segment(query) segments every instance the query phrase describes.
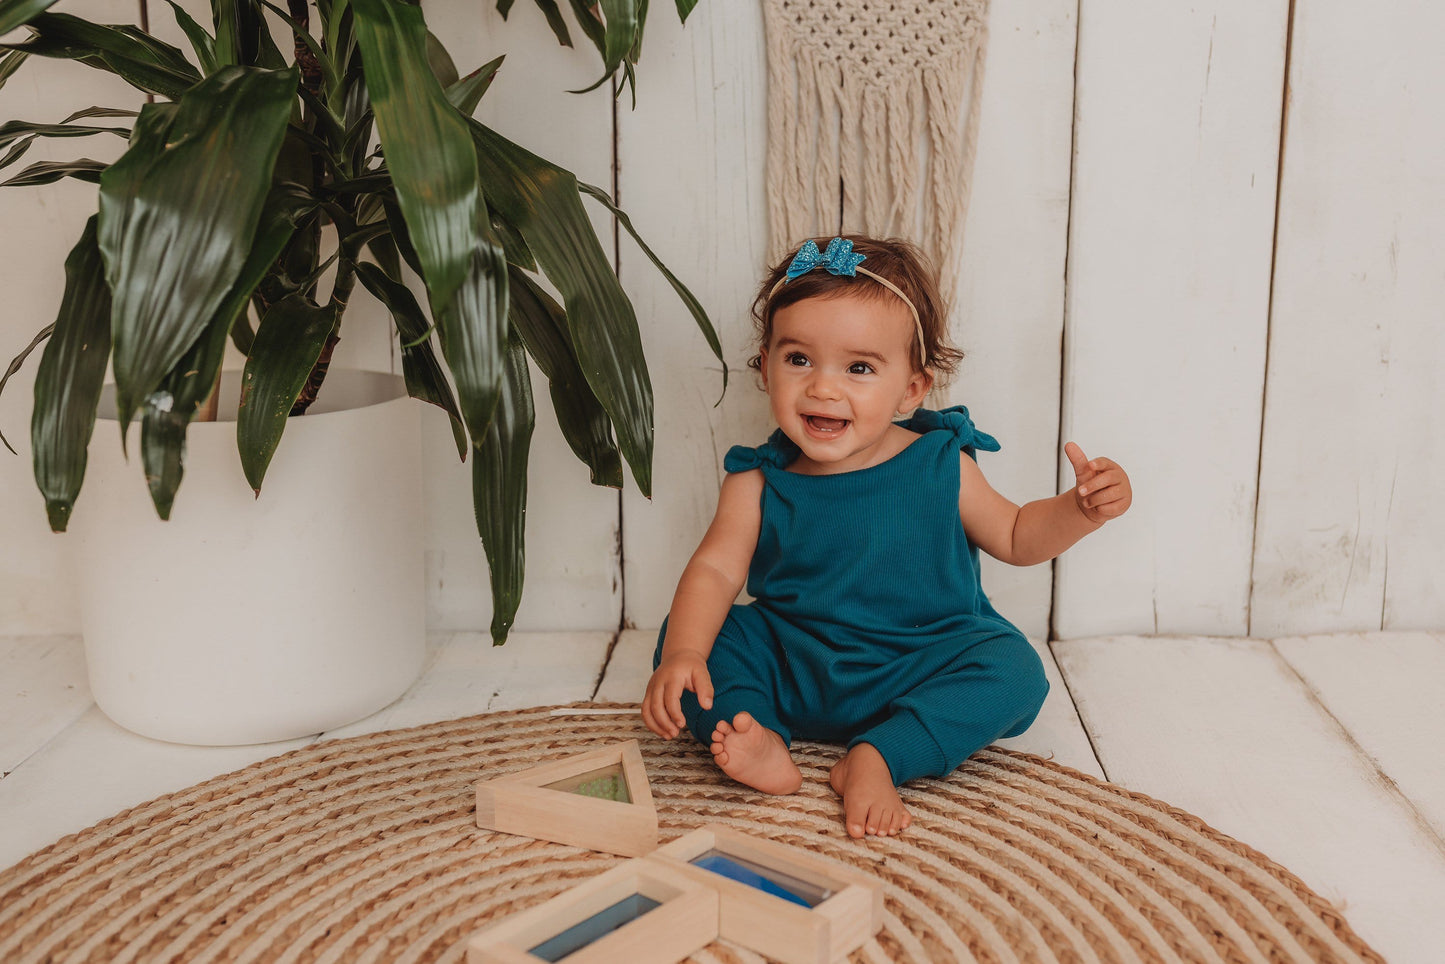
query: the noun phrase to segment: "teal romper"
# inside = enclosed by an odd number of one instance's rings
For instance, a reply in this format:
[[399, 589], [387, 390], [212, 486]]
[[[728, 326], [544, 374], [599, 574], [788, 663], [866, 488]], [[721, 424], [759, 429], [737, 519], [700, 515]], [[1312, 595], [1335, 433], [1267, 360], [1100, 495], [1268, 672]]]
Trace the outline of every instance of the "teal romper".
[[[716, 724], [744, 710], [790, 743], [795, 738], [874, 746], [888, 763], [895, 785], [922, 776], [944, 776], [994, 739], [1022, 734], [1034, 720], [1049, 689], [1041, 661], [1028, 640], [991, 606], [980, 585], [978, 551], [965, 534], [958, 511], [960, 477], [958, 452], [998, 451], [998, 441], [976, 430], [964, 406], [939, 411], [921, 409], [900, 425], [920, 436], [893, 458], [872, 467], [831, 475], [803, 475], [786, 470], [800, 449], [779, 430], [757, 449], [735, 446], [725, 456], [726, 472], [762, 469], [761, 528], [746, 584], [754, 603], [733, 606], [707, 660], [715, 692], [712, 709], [703, 711], [692, 692], [683, 692], [682, 708], [692, 734], [706, 745]], [[653, 663], [659, 664], [666, 629], [664, 622]]]

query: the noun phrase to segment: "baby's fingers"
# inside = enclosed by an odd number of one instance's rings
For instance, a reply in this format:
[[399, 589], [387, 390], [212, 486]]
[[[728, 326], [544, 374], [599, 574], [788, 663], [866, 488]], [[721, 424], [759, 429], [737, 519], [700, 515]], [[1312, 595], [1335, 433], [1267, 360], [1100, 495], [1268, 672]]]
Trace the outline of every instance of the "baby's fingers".
[[644, 721], [653, 732], [668, 739], [674, 738], [679, 732], [678, 725], [673, 723], [669, 713], [667, 697], [668, 683], [655, 677], [649, 684], [643, 703]]
[[1114, 485], [1101, 490], [1084, 500], [1084, 505], [1091, 511], [1101, 516], [1110, 518], [1124, 514], [1131, 502], [1131, 495], [1127, 487], [1123, 485]]
[[714, 688], [708, 671], [704, 666], [696, 672], [692, 679], [692, 688], [696, 695], [700, 704], [703, 709], [711, 709], [714, 695]]
[[[1116, 467], [1111, 467], [1098, 472], [1077, 487], [1078, 494], [1082, 497], [1101, 492], [1106, 489], [1113, 487], [1127, 484], [1127, 478], [1122, 471]], [[1086, 504], [1089, 504], [1089, 500], [1085, 499]]]
[[681, 679], [670, 679], [667, 684], [664, 691], [664, 704], [667, 716], [675, 726], [674, 736], [686, 722], [681, 707], [681, 694], [685, 686], [685, 681]]
[[656, 695], [650, 686], [649, 691], [644, 697], [641, 708], [641, 712], [644, 723], [650, 731], [665, 738], [671, 738], [670, 735], [660, 722], [655, 707]]

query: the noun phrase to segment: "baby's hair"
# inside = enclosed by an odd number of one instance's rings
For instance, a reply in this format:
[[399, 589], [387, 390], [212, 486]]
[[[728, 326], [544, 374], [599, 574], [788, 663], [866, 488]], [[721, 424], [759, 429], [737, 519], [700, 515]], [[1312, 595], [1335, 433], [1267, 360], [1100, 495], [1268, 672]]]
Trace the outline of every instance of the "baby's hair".
[[[853, 244], [853, 251], [867, 257], [861, 266], [886, 278], [904, 292], [916, 308], [923, 334], [927, 365], [941, 382], [954, 372], [964, 353], [948, 343], [946, 327], [948, 307], [939, 289], [936, 273], [926, 256], [912, 243], [899, 238], [875, 239], [860, 235], [841, 235]], [[773, 315], [779, 308], [810, 298], [834, 298], [851, 294], [867, 300], [900, 302], [896, 294], [867, 275], [836, 276], [821, 267], [788, 281], [770, 299], [769, 294], [780, 279], [784, 277], [799, 246], [794, 246], [780, 262], [771, 268], [759, 288], [752, 310], [760, 348], [766, 346], [771, 336]], [[761, 354], [754, 354], [748, 361], [749, 368], [760, 370]], [[812, 239], [821, 248], [826, 247], [830, 237]], [[919, 360], [914, 352], [913, 363], [916, 371]]]

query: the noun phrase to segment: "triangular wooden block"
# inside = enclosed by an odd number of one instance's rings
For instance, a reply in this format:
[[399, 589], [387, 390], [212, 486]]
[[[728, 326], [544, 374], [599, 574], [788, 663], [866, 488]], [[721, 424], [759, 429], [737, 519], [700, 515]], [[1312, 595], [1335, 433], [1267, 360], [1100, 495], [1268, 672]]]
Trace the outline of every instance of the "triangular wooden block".
[[476, 822], [481, 828], [519, 835], [631, 857], [646, 855], [657, 847], [657, 817], [637, 740], [629, 740], [543, 764], [476, 784]]

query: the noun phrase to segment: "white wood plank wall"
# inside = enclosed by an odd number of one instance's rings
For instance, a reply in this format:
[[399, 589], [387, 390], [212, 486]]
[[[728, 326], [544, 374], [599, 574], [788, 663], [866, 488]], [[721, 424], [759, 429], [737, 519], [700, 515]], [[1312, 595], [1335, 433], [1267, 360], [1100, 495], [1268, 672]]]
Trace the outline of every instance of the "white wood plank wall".
[[1445, 185], [1440, 176], [1445, 138], [1439, 107], [1445, 96], [1445, 68], [1430, 40], [1445, 26], [1445, 8], [1427, 3], [1386, 4], [1364, 10], [1335, 0], [1297, 4], [1290, 75], [1291, 103], [1284, 155], [1257, 535], [1252, 631], [1257, 635], [1438, 627], [1445, 623], [1445, 510], [1437, 488], [1445, 462], [1445, 423], [1440, 393], [1445, 341], [1441, 333], [1441, 306], [1445, 301], [1444, 244], [1439, 226], [1445, 215]]
[[[1214, 0], [1189, 5], [1136, 2], [1083, 3], [1080, 20], [1064, 374], [1063, 438], [1077, 441], [1088, 455], [1111, 456], [1128, 470], [1137, 495], [1131, 512], [1061, 557], [1056, 565], [1054, 631], [1061, 638], [1128, 632], [1245, 635], [1267, 318], [1287, 1]], [[1060, 485], [1073, 484], [1073, 468], [1060, 458]]]
[[[1125, 463], [1136, 484], [1135, 510], [1048, 567], [986, 567], [985, 584], [1000, 607], [1033, 637], [1155, 632], [1263, 636], [1444, 625], [1445, 511], [1428, 488], [1445, 451], [1438, 405], [1442, 242], [1431, 228], [1445, 212], [1441, 127], [1432, 120], [1445, 86], [1445, 68], [1428, 45], [1445, 13], [1419, 0], [1363, 14], [1335, 0], [1295, 3], [1291, 36], [1290, 1], [1211, 0], [1190, 6], [1108, 0], [993, 3], [979, 148], [953, 332], [969, 356], [947, 393], [1005, 446], [982, 463], [997, 488], [1021, 503], [1073, 483], [1063, 440]], [[656, 392], [657, 442], [653, 500], [593, 487], [556, 430], [543, 378], [533, 369], [539, 420], [532, 458], [527, 589], [517, 627], [539, 631], [656, 627], [668, 608], [678, 574], [711, 518], [726, 448], [759, 442], [769, 431], [766, 401], [745, 361], [752, 353], [749, 301], [764, 264], [766, 105], [763, 23], [759, 4], [704, 0], [682, 28], [670, 3], [654, 7], [640, 69], [636, 112], [605, 89], [574, 96], [601, 69], [592, 47], [559, 48], [534, 3], [521, 0], [504, 23], [491, 2], [425, 0], [429, 22], [465, 72], [503, 52], [509, 56], [477, 115], [511, 139], [618, 194], [643, 236], [702, 300], [722, 335], [732, 385], [719, 407], [720, 367], [675, 295], [624, 232], [616, 243], [617, 270], [637, 309]], [[0, 425], [22, 454], [0, 453], [0, 634], [77, 633], [65, 539], [49, 535], [30, 473], [28, 425], [35, 356], [0, 401]], [[0, 325], [0, 364], [54, 317], [63, 285], [62, 260], [94, 205], [94, 186], [72, 183], [0, 193], [0, 280], [8, 290]], [[483, 630], [490, 616], [485, 561], [471, 517], [468, 468], [456, 464], [444, 418], [424, 412], [428, 475], [428, 615], [434, 630]], [[56, 120], [81, 107], [128, 102], [123, 84], [68, 63], [30, 61], [0, 92], [0, 119]], [[382, 313], [359, 293], [339, 349], [339, 362], [392, 368], [393, 342]], [[57, 10], [109, 22], [136, 20], [134, 0], [62, 0]], [[120, 142], [52, 141], [32, 157], [115, 156]], [[182, 44], [167, 7], [150, 0], [151, 25]], [[586, 201], [610, 257], [615, 252], [611, 220]], [[207, 0], [184, 0], [186, 8], [206, 23]]]

